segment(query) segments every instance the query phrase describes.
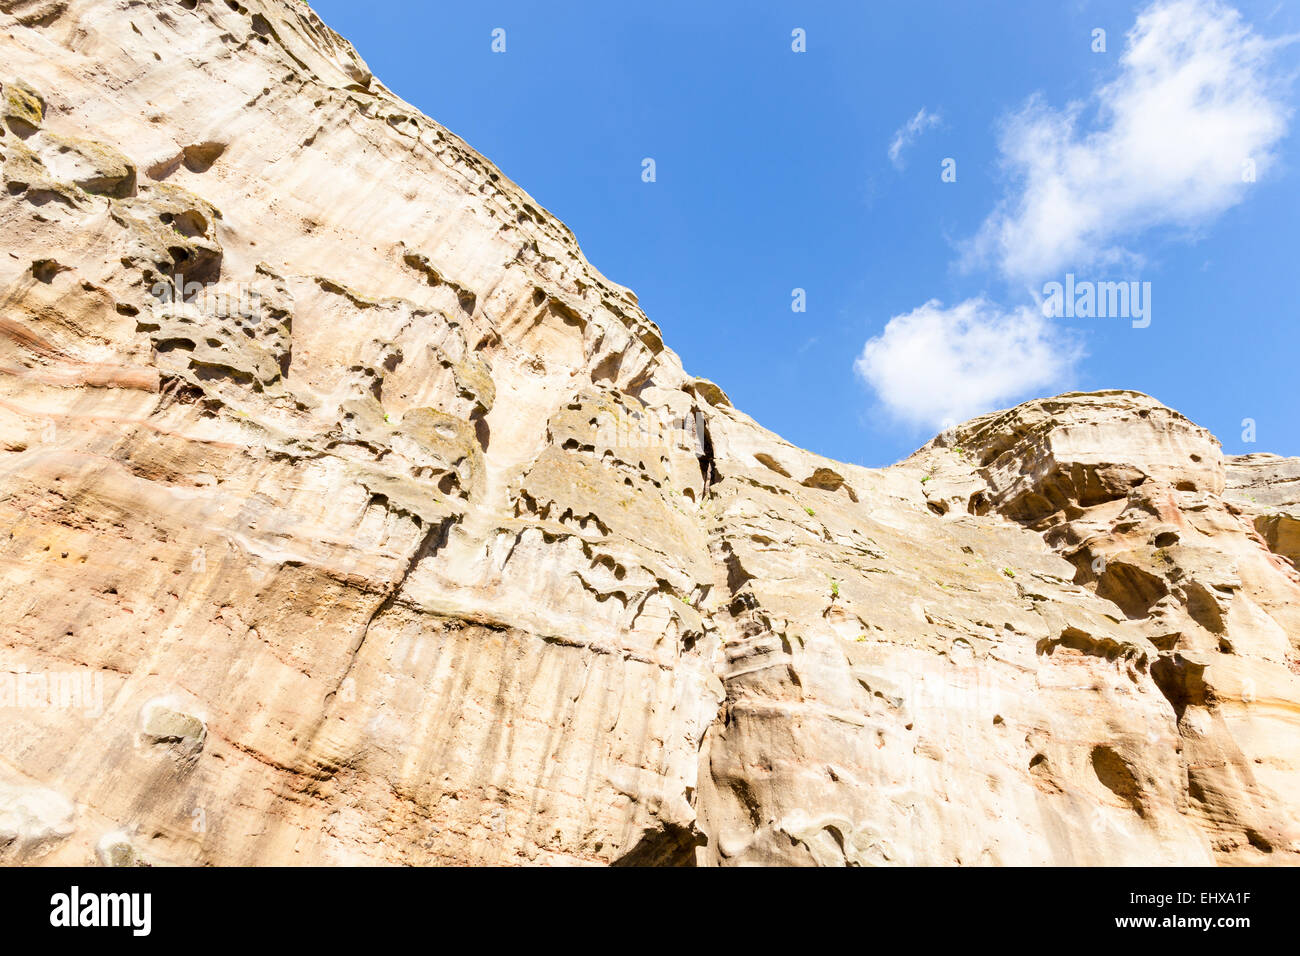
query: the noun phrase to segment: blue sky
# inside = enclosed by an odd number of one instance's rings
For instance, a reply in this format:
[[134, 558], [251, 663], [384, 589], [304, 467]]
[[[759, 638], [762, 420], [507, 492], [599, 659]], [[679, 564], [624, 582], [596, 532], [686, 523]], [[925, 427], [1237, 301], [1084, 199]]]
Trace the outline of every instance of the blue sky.
[[[592, 264], [632, 290], [691, 372], [721, 383], [738, 407], [795, 443], [837, 459], [875, 466], [896, 462], [952, 420], [1069, 389], [1131, 388], [1150, 393], [1215, 432], [1229, 454], [1261, 450], [1300, 456], [1296, 369], [1300, 346], [1300, 138], [1293, 134], [1300, 3], [1175, 0], [1148, 2], [761, 2], [750, 0], [421, 3], [392, 0], [310, 0], [320, 16], [351, 41], [387, 86], [473, 145], [574, 231]], [[1081, 281], [1150, 282], [1150, 325], [1136, 329], [1129, 318], [1045, 318], [1040, 307], [1044, 284], [1070, 273]], [[806, 289], [806, 312], [791, 311], [795, 288]], [[506, 52], [491, 50], [495, 28], [505, 29]], [[806, 52], [791, 50], [794, 29], [805, 30]], [[956, 181], [942, 181], [943, 160], [955, 159]], [[1255, 420], [1256, 443], [1242, 441], [1246, 418]], [[655, 182], [641, 179], [646, 157], [655, 159]], [[1097, 28], [1105, 30], [1105, 52], [1093, 52]]]

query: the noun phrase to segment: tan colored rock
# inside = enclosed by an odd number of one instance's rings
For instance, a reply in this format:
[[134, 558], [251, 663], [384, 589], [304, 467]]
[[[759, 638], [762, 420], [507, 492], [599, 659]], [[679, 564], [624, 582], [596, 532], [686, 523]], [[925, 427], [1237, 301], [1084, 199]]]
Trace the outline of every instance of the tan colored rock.
[[1294, 567], [1300, 568], [1300, 458], [1284, 458], [1270, 454], [1254, 454], [1232, 458], [1227, 461], [1227, 485], [1225, 496], [1235, 507], [1252, 516], [1255, 529], [1272, 552], [1285, 559]]
[[0, 4], [0, 47], [30, 124], [5, 134], [0, 228], [0, 626], [0, 861], [61, 864], [1171, 864], [1297, 862], [1300, 578], [1295, 572], [1290, 459], [1224, 459], [1211, 435], [1147, 396], [1125, 391], [1062, 395], [973, 420], [886, 470], [833, 462], [790, 445], [733, 407], [720, 386], [687, 374], [631, 294], [592, 268], [569, 231], [470, 147], [385, 89], [350, 47], [299, 1]]
[[45, 163], [55, 177], [70, 181], [86, 192], [123, 198], [134, 194], [136, 187], [136, 170], [130, 162], [113, 148], [93, 141], [51, 134], [43, 137]]
[[0, 88], [0, 109], [3, 113], [2, 120], [11, 132], [19, 136], [29, 136], [34, 133], [41, 127], [44, 117], [44, 103], [39, 94], [19, 80], [8, 80]]

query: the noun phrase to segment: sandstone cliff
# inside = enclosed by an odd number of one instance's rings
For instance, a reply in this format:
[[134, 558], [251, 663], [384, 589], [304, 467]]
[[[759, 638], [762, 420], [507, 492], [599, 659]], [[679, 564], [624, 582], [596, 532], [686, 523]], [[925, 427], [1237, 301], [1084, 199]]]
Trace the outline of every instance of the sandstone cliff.
[[520, 863], [1114, 864], [1295, 863], [1300, 846], [1300, 460], [1257, 455], [1225, 460], [1213, 436], [1147, 396], [1125, 391], [1063, 395], [973, 420], [883, 471], [837, 463], [793, 447], [734, 408], [720, 387], [687, 374], [630, 292], [597, 273], [566, 229], [473, 149], [385, 89], [352, 49], [298, 0], [0, 0], [0, 589], [0, 861], [49, 864]]

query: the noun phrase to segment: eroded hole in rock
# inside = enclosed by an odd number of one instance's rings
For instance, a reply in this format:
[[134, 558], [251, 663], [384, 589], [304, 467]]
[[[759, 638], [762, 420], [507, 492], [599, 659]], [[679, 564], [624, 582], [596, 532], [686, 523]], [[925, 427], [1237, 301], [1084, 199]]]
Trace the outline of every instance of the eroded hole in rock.
[[1158, 688], [1173, 707], [1176, 719], [1181, 720], [1188, 706], [1200, 706], [1205, 704], [1207, 690], [1203, 677], [1205, 665], [1187, 659], [1176, 653], [1161, 656], [1151, 667], [1151, 675]]
[[224, 153], [226, 148], [225, 144], [214, 142], [206, 142], [185, 147], [182, 153], [182, 162], [188, 171], [199, 173], [206, 173], [217, 160]]
[[661, 829], [645, 832], [627, 853], [612, 862], [613, 866], [695, 867], [696, 863], [696, 848], [706, 845], [705, 837], [694, 829], [674, 824], [664, 824]]
[[1045, 637], [1036, 643], [1036, 653], [1047, 656], [1052, 656], [1058, 648], [1065, 648], [1079, 653], [1111, 660], [1115, 660], [1123, 654], [1123, 647], [1114, 640], [1107, 638], [1098, 638], [1084, 630], [1073, 626], [1066, 626], [1055, 639]]
[[196, 378], [201, 381], [214, 381], [229, 380], [245, 387], [251, 387], [256, 391], [260, 391], [260, 383], [256, 382], [251, 374], [243, 370], [222, 365], [208, 364], [195, 364], [195, 360], [190, 360]]
[[189, 210], [173, 215], [165, 214], [161, 217], [162, 221], [169, 223], [180, 234], [189, 238], [201, 237], [206, 235], [209, 227], [206, 218], [196, 210]]
[[1038, 752], [1030, 760], [1028, 764], [1028, 772], [1033, 780], [1036, 787], [1040, 790], [1047, 793], [1062, 793], [1062, 788], [1056, 779], [1056, 775], [1046, 754]]
[[787, 478], [792, 478], [787, 470], [779, 464], [772, 455], [764, 453], [759, 453], [754, 456], [756, 461], [773, 471]]
[[196, 347], [194, 342], [187, 339], [172, 339], [156, 343], [155, 348], [157, 352], [164, 353], [171, 352], [175, 350], [179, 350], [193, 352]]
[[1136, 566], [1118, 561], [1112, 561], [1099, 576], [1097, 590], [1098, 595], [1115, 603], [1129, 619], [1136, 619], [1146, 617], [1155, 603], [1168, 594], [1168, 587], [1163, 579]]
[[622, 363], [622, 355], [615, 352], [605, 356], [592, 372], [592, 379], [593, 383], [611, 382], [615, 381]]
[[30, 270], [33, 276], [39, 281], [45, 284], [50, 284], [58, 273], [68, 268], [52, 259], [41, 259], [32, 263]]
[[1195, 621], [1207, 630], [1215, 634], [1222, 634], [1225, 630], [1225, 623], [1218, 602], [1212, 593], [1200, 583], [1190, 582], [1184, 589], [1187, 611]]
[[1183, 636], [1181, 632], [1172, 632], [1164, 634], [1150, 636], [1151, 643], [1155, 645], [1158, 650], [1165, 651], [1171, 650], [1176, 646]]
[[1246, 828], [1245, 835], [1249, 844], [1253, 847], [1265, 853], [1272, 853], [1274, 848], [1273, 844], [1270, 840], [1253, 828]]
[[1094, 747], [1091, 753], [1091, 763], [1098, 779], [1106, 788], [1126, 803], [1140, 816], [1145, 816], [1146, 812], [1139, 783], [1127, 761], [1111, 747], [1104, 745], [1099, 745]]

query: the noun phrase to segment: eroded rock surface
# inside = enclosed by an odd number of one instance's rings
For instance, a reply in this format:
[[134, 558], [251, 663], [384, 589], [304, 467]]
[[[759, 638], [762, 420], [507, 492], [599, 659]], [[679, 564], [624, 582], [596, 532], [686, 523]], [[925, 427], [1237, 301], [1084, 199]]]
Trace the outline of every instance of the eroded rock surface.
[[1168, 864], [1297, 862], [1300, 810], [1300, 578], [1296, 571], [1300, 460], [1257, 455], [1225, 461], [1213, 436], [1152, 399], [1130, 391], [1062, 395], [968, 422], [888, 470], [844, 465], [793, 447], [734, 408], [721, 386], [687, 374], [630, 292], [597, 273], [566, 229], [470, 147], [386, 90], [351, 48], [298, 0], [0, 0], [0, 285], [0, 861], [78, 864], [492, 863], [715, 864]]

